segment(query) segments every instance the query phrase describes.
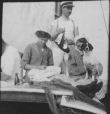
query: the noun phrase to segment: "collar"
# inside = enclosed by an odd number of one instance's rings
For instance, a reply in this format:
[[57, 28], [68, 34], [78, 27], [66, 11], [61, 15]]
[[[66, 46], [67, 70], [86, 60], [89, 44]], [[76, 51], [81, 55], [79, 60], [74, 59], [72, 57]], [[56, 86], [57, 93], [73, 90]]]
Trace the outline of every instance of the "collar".
[[64, 20], [70, 20], [69, 16], [67, 19], [66, 17], [62, 15], [61, 18]]
[[37, 48], [43, 49], [47, 49], [47, 48], [46, 44], [43, 48], [42, 44], [41, 46], [39, 42], [38, 42], [35, 44], [39, 47]]

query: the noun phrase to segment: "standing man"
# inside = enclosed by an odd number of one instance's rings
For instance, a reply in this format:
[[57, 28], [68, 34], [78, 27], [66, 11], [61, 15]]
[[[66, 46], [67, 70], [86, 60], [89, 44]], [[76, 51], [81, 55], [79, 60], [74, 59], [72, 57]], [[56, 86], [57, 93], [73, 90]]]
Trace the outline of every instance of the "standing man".
[[[67, 43], [67, 45], [68, 45], [72, 45], [70, 46], [68, 47], [71, 47], [72, 46], [72, 48], [74, 48], [74, 40], [75, 38], [78, 34], [78, 30], [74, 29], [76, 28], [75, 25], [74, 20], [71, 19], [70, 16], [72, 12], [72, 10], [73, 6], [74, 8], [73, 3], [72, 1], [64, 1], [66, 2], [61, 2], [61, 16], [52, 22], [51, 31], [52, 41], [53, 39], [52, 45], [53, 45], [52, 49], [53, 53], [54, 65], [56, 66], [60, 66], [62, 62], [64, 59], [64, 55], [66, 54], [62, 48], [59, 48], [59, 47], [55, 42], [59, 41], [59, 36], [61, 36], [61, 34], [64, 34], [64, 39]], [[62, 68], [63, 71], [65, 71], [65, 67], [64, 69], [65, 63]]]
[[50, 40], [51, 36], [49, 33], [48, 33], [44, 31], [40, 31], [40, 30], [36, 32], [35, 31], [35, 35], [38, 37], [38, 41], [35, 43], [29, 44], [26, 48], [23, 55], [21, 63], [22, 68], [26, 70], [28, 74], [28, 72], [29, 70], [34, 69], [38, 69], [42, 70], [46, 68], [46, 66], [54, 65], [53, 64], [53, 57], [51, 49], [49, 49], [46, 45], [46, 44], [49, 38]]

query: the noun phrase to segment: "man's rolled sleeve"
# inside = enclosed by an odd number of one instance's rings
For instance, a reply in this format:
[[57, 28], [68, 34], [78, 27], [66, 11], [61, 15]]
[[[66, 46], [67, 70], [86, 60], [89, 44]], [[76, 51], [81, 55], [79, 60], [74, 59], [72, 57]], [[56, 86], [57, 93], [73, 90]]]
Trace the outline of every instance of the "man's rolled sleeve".
[[25, 65], [30, 63], [31, 51], [31, 46], [30, 45], [25, 48], [23, 56], [21, 62], [21, 68], [25, 69]]

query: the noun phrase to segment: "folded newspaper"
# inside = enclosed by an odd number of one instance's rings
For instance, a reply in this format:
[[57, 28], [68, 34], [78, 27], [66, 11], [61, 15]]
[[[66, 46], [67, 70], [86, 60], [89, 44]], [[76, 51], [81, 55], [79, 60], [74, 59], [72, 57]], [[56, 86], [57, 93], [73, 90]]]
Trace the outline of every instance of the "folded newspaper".
[[63, 106], [77, 109], [87, 111], [87, 112], [91, 112], [97, 114], [107, 114], [106, 111], [96, 107], [87, 103], [83, 102], [79, 100], [68, 100], [68, 96], [62, 96], [61, 102], [60, 105]]

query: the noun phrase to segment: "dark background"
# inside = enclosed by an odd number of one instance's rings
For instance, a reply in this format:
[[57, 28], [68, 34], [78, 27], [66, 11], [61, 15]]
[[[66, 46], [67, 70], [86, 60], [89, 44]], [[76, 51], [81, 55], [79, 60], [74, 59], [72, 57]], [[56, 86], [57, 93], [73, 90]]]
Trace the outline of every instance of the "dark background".
[[13, 102], [9, 101], [11, 102], [5, 101], [4, 102], [0, 102], [0, 114], [52, 114], [47, 103], [39, 103], [25, 102]]

